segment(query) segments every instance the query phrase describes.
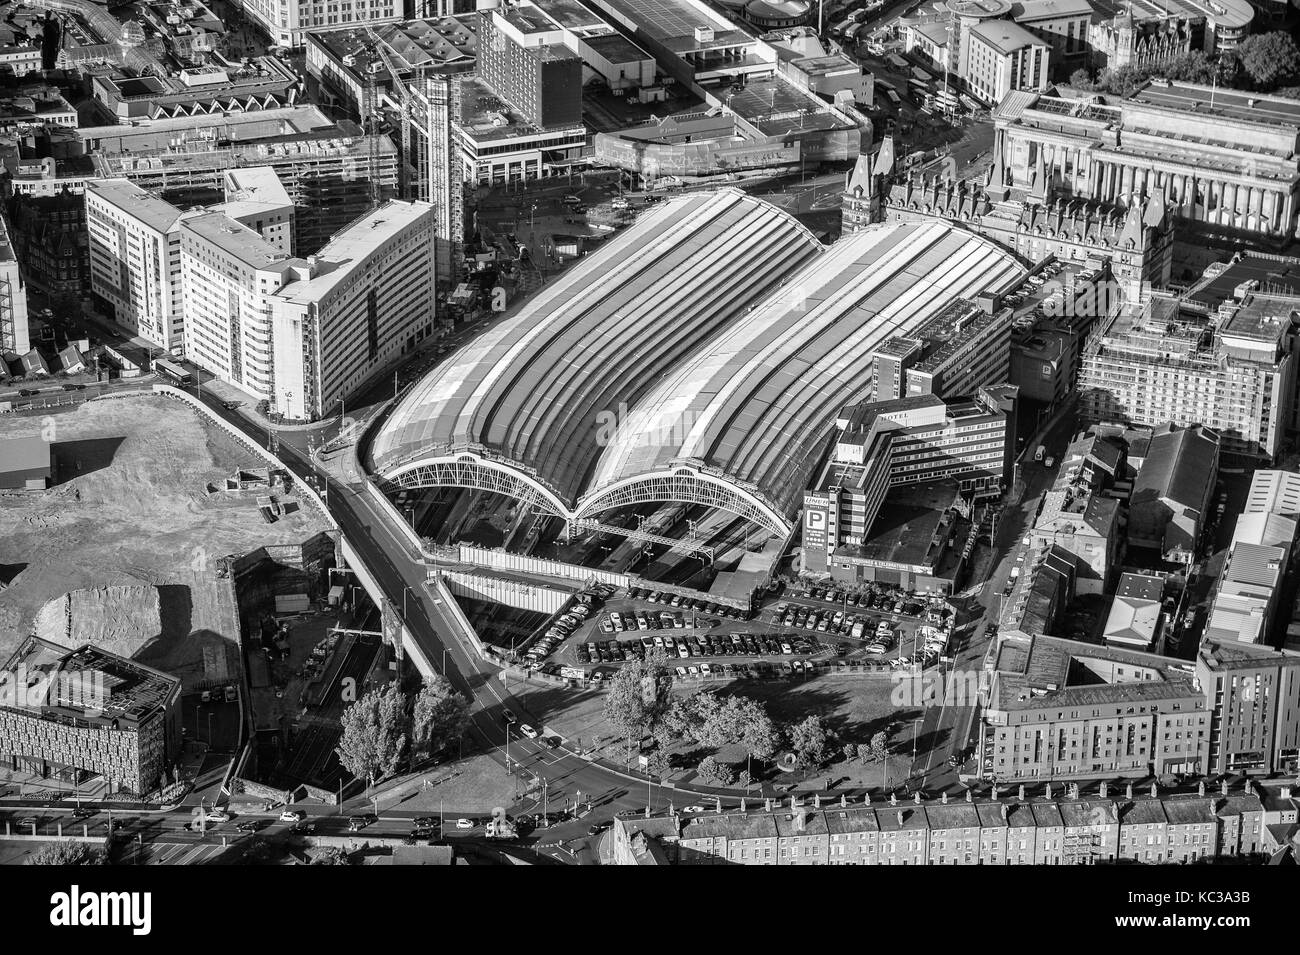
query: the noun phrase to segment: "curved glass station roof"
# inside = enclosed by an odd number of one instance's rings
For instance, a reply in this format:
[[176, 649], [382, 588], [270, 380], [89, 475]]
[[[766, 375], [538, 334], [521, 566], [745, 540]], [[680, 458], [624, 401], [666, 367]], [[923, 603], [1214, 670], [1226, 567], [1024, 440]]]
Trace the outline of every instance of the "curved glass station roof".
[[846, 237], [827, 249], [785, 212], [729, 189], [664, 202], [425, 378], [399, 405], [373, 441], [371, 459], [379, 476], [413, 485], [469, 485], [533, 498], [564, 517], [579, 517], [638, 500], [684, 500], [729, 508], [777, 531], [788, 525], [840, 409], [869, 392], [872, 350], [889, 336], [917, 329], [956, 298], [1006, 290], [1027, 273], [1013, 254], [974, 234], [939, 223], [879, 225]]
[[981, 237], [941, 224], [896, 224], [854, 233], [828, 249], [739, 324], [725, 331], [660, 382], [635, 408], [614, 444], [604, 450], [592, 482], [592, 491], [687, 461], [759, 492], [776, 511], [787, 514], [796, 509], [840, 409], [869, 393], [873, 373], [869, 356], [887, 337], [916, 331], [956, 298], [972, 298], [984, 292], [1001, 292], [1019, 282], [1027, 272], [1014, 256]]
[[772, 206], [733, 190], [694, 194], [660, 204], [595, 253], [546, 286], [515, 315], [506, 318], [425, 378], [399, 405], [372, 445], [372, 460], [380, 474], [388, 474], [433, 455], [473, 450], [529, 469], [562, 500], [573, 503], [582, 492], [599, 453], [599, 441], [608, 429], [607, 418], [635, 405], [654, 384], [757, 303], [787, 275], [818, 254], [822, 246], [800, 223]]

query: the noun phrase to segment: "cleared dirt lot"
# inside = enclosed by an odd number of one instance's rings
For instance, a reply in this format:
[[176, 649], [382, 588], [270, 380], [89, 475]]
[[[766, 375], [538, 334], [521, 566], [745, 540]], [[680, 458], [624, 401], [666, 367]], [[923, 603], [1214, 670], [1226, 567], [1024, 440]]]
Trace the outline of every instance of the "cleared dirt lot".
[[252, 492], [205, 494], [206, 484], [262, 462], [186, 406], [162, 397], [137, 397], [90, 402], [54, 415], [0, 417], [0, 438], [40, 435], [51, 441], [57, 483], [45, 492], [0, 492], [0, 578], [10, 582], [0, 593], [0, 658], [7, 656], [29, 629], [44, 602], [76, 589], [147, 582], [159, 587], [162, 632], [142, 640], [140, 647], [110, 647], [183, 676], [201, 671], [204, 643], [236, 641], [236, 617], [230, 587], [216, 576], [218, 558], [266, 544], [297, 543], [326, 527], [314, 511], [300, 510], [268, 525], [259, 514]]

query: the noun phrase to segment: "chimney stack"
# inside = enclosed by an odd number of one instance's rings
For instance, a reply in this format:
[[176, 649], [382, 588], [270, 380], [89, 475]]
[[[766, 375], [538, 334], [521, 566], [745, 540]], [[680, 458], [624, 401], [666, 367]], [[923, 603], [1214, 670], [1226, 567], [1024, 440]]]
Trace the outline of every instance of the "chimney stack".
[[1045, 784], [1044, 791], [1044, 798], [1048, 800], [1052, 799], [1052, 786], [1050, 782]]
[[840, 801], [840, 808], [846, 808], [848, 804], [846, 794], [841, 794]]
[[1107, 798], [1108, 790], [1108, 783], [1104, 781], [1100, 783], [1099, 790], [1099, 796], [1103, 799]]
[[723, 810], [721, 798], [717, 796], [715, 804], [715, 811], [717, 814], [721, 814]]
[[1153, 781], [1150, 787], [1150, 794], [1151, 798], [1156, 798], [1158, 795], [1158, 788], [1157, 783]]
[[1292, 792], [1290, 785], [1281, 787], [1280, 794], [1281, 799], [1286, 800], [1291, 800]]
[[900, 828], [903, 824], [905, 819], [905, 813], [900, 809], [897, 813], [897, 821]]
[[973, 803], [973, 790], [969, 788], [965, 792], [965, 799], [967, 803]]
[[1198, 796], [1203, 797], [1206, 795], [1206, 788], [1204, 780], [1201, 780], [1198, 785]]
[[941, 796], [941, 801], [943, 805], [947, 805], [948, 801], [948, 795], [946, 791], [944, 791]]
[[801, 833], [805, 831], [807, 812], [808, 811], [801, 807], [794, 812], [794, 831]]
[[914, 794], [914, 804], [920, 805], [922, 801], [922, 794], [920, 790], [917, 790]]
[[772, 812], [772, 801], [770, 797], [764, 800], [765, 806], [764, 804], [765, 811]]
[[821, 806], [821, 798], [819, 792], [814, 795], [814, 807], [820, 810]]
[[1024, 784], [1020, 784], [1018, 792], [1018, 798], [1020, 801], [1024, 801], [1026, 797], [1026, 789]]
[[1221, 782], [1221, 795], [1226, 797], [1229, 793], [1229, 784], [1227, 779], [1223, 779]]
[[740, 805], [739, 807], [741, 812], [747, 811], [747, 802], [746, 798], [742, 796], [740, 801]]
[[890, 793], [890, 806], [896, 806], [898, 801], [897, 800], [897, 793]]
[[1009, 819], [1009, 807], [1007, 803], [1003, 802], [1001, 805], [1001, 816], [1004, 822], [1007, 822]]
[[1133, 786], [1131, 781], [1126, 784], [1125, 797], [1127, 799], [1132, 800], [1134, 795]]

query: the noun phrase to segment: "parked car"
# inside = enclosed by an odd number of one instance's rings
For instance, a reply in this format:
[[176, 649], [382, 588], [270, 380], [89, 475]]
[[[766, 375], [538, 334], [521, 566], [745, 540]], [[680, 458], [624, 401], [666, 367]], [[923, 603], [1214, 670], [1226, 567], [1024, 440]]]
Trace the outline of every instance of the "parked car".
[[302, 821], [306, 818], [305, 812], [298, 810], [285, 809], [280, 814], [278, 819], [282, 822], [290, 822], [294, 823]]
[[348, 831], [358, 831], [372, 824], [377, 821], [377, 817], [372, 813], [366, 813], [355, 815], [349, 818], [348, 827]]
[[521, 724], [518, 729], [522, 735], [529, 739], [536, 739], [539, 734], [537, 730], [528, 724]]

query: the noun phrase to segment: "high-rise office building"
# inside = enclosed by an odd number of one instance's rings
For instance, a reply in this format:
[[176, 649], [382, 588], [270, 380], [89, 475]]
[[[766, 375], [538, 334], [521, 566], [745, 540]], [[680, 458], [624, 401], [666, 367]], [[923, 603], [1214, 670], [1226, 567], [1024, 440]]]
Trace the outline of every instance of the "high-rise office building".
[[88, 235], [90, 244], [91, 290], [118, 325], [165, 351], [180, 354], [183, 349], [183, 319], [180, 280], [180, 210], [123, 178], [88, 182], [85, 196]]
[[530, 3], [516, 7], [512, 5], [479, 12], [478, 67], [481, 77], [531, 123], [544, 130], [579, 125], [582, 120], [583, 61], [579, 55], [564, 44], [561, 26]]
[[342, 3], [324, 0], [245, 0], [241, 8], [264, 29], [274, 43], [286, 47], [301, 47], [306, 31], [347, 27], [369, 26], [401, 20], [405, 15], [405, 0], [359, 0], [354, 4], [346, 0]]
[[1207, 773], [1296, 773], [1300, 766], [1300, 655], [1242, 642], [1207, 640], [1199, 649], [1194, 671], [1210, 712]]
[[26, 292], [23, 280], [4, 221], [0, 217], [0, 353], [22, 354], [30, 348], [28, 326]]
[[293, 259], [253, 230], [219, 211], [184, 217], [181, 227], [187, 354], [199, 364], [267, 403], [271, 410], [293, 420], [315, 419], [334, 409], [340, 399], [386, 369], [389, 364], [434, 331], [434, 276], [433, 211], [428, 203], [390, 201], [354, 223], [313, 256]]
[[1086, 419], [1157, 426], [1171, 422], [1182, 427], [1200, 423], [1220, 434], [1223, 452], [1267, 463], [1277, 456], [1293, 417], [1297, 376], [1296, 357], [1300, 296], [1246, 292], [1238, 299], [1232, 289], [1206, 297], [1154, 294], [1145, 301], [1127, 305], [1087, 342], [1079, 371], [1080, 414]]

